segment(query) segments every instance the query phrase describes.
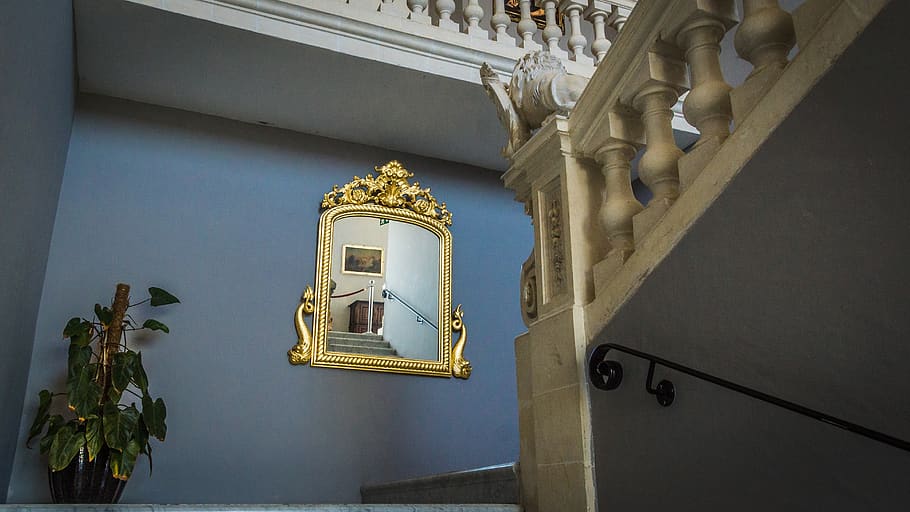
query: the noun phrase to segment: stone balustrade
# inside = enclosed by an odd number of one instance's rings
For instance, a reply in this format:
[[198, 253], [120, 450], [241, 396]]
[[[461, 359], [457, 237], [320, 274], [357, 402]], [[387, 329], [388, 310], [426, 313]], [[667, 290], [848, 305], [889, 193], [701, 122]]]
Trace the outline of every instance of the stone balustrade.
[[[748, 127], [778, 114], [762, 108], [764, 97], [775, 99], [792, 92], [773, 85], [799, 69], [787, 60], [795, 42], [794, 20], [773, 0], [742, 0], [743, 12], [738, 14], [735, 0], [640, 0], [630, 16], [618, 16], [608, 5], [580, 0], [541, 0], [547, 21], [542, 40], [551, 53], [581, 62], [588, 51], [597, 68], [568, 114], [554, 112], [526, 142], [509, 152], [511, 166], [502, 178], [533, 219], [535, 246], [521, 273], [522, 309], [528, 332], [515, 340], [521, 444], [521, 490], [525, 511], [595, 510], [596, 504], [585, 357], [590, 343], [683, 233], [679, 219], [710, 203], [719, 187], [716, 168], [742, 165], [743, 139], [760, 137]], [[719, 60], [722, 39], [733, 30], [737, 54], [755, 67], [743, 84], [733, 88], [725, 78]], [[596, 36], [582, 51], [576, 28], [580, 20], [589, 20]], [[643, 205], [633, 192], [634, 165], [637, 155], [637, 176], [652, 198]], [[808, 0], [803, 5], [822, 13], [846, 0]], [[674, 139], [683, 131], [697, 130], [697, 140], [683, 151]], [[552, 13], [563, 13], [569, 35], [552, 29]], [[621, 29], [617, 36], [604, 43], [607, 26]], [[687, 124], [684, 128], [678, 115], [680, 99]]]
[[458, 0], [348, 0], [347, 4], [361, 10], [382, 13], [445, 30], [463, 33], [471, 38], [494, 41], [501, 45], [520, 48], [530, 51], [546, 48], [554, 55], [592, 68], [601, 62], [616, 35], [638, 0]]
[[[602, 166], [604, 185], [600, 235], [610, 241], [610, 249], [592, 271], [596, 288], [609, 281], [678, 198], [688, 188], [734, 130], [777, 79], [788, 64], [788, 55], [796, 43], [792, 16], [780, 8], [778, 0], [743, 0], [742, 22], [734, 0], [677, 0], [671, 1], [641, 0], [607, 57], [581, 97], [569, 121], [569, 132], [576, 153], [595, 160]], [[743, 84], [735, 89], [726, 82], [720, 63], [720, 42], [739, 25], [734, 37], [737, 54], [755, 67]], [[695, 127], [700, 138], [685, 154], [673, 140], [673, 106], [682, 97], [684, 118]], [[630, 194], [631, 175], [629, 161], [641, 150], [638, 176], [654, 197], [644, 206]]]

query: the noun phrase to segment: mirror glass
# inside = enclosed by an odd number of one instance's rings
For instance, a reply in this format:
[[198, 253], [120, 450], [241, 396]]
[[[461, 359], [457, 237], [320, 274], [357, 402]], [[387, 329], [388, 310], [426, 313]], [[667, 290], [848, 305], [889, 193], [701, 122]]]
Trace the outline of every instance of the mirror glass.
[[[298, 341], [287, 353], [289, 364], [466, 379], [470, 377], [473, 365], [463, 356], [468, 336], [462, 305], [452, 308], [452, 235], [448, 228], [452, 223], [452, 215], [445, 203], [437, 200], [427, 187], [422, 187], [397, 160], [375, 168], [376, 173], [358, 177], [342, 186], [336, 185], [323, 196], [318, 232], [315, 288], [307, 286], [293, 315]], [[312, 330], [305, 320], [308, 315], [313, 315]]]
[[436, 234], [420, 226], [399, 220], [372, 216], [349, 216], [336, 219], [333, 224], [329, 294], [329, 317], [326, 335], [327, 352], [425, 360], [439, 360], [440, 290], [440, 240]]

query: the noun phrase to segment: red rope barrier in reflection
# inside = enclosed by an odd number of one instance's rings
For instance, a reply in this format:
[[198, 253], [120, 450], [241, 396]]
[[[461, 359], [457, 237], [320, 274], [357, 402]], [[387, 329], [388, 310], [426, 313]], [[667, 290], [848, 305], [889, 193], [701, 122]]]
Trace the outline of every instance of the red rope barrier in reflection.
[[341, 298], [350, 296], [361, 292], [365, 290], [365, 287], [360, 289], [349, 293], [337, 295], [331, 295], [330, 298]]

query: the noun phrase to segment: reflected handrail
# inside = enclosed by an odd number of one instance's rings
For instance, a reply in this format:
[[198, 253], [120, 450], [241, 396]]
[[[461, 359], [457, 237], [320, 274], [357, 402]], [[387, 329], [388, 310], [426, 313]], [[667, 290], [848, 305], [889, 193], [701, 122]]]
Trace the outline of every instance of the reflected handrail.
[[416, 321], [421, 324], [425, 322], [438, 331], [437, 325], [430, 321], [427, 316], [420, 313], [399, 295], [394, 292], [383, 285], [382, 290], [382, 297], [390, 300], [391, 301], [398, 301], [412, 312], [417, 317]]

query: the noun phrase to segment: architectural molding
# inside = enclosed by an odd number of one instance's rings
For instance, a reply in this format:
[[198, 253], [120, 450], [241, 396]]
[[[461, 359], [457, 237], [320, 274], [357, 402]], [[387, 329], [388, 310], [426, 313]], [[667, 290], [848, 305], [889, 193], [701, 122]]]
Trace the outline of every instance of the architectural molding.
[[[479, 84], [478, 68], [486, 61], [504, 80], [510, 77], [515, 63], [528, 50], [491, 39], [445, 29], [429, 24], [332, 0], [180, 0], [126, 0], [131, 2], [300, 43], [342, 53]], [[569, 73], [588, 78], [594, 73], [594, 66], [563, 60]]]

